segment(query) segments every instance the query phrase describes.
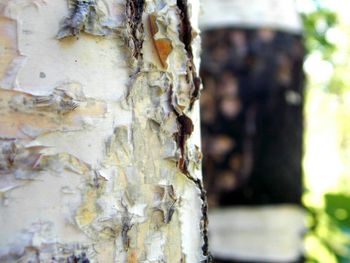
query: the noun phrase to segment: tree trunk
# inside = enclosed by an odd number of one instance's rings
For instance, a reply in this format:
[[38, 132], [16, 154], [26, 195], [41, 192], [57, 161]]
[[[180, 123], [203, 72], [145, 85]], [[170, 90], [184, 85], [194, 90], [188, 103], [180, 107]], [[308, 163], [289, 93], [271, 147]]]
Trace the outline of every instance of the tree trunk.
[[201, 71], [204, 87], [201, 99], [203, 145], [204, 159], [203, 171], [208, 193], [211, 248], [214, 257], [239, 262], [293, 262], [299, 259], [302, 253], [303, 210], [301, 206], [302, 181], [301, 172], [303, 109], [303, 78], [302, 67], [304, 51], [302, 41], [300, 20], [297, 14], [294, 0], [275, 1], [271, 0], [253, 0], [248, 2], [244, 0], [208, 1], [204, 2], [204, 16], [201, 24], [203, 28], [203, 49]]
[[0, 0], [0, 199], [0, 262], [206, 262], [208, 254], [206, 231], [206, 204], [200, 169], [201, 156], [199, 139], [198, 96], [200, 81], [197, 75], [198, 53], [197, 21], [198, 4], [197, 0], [160, 1], [128, 0], [57, 0], [53, 1], [35, 0]]

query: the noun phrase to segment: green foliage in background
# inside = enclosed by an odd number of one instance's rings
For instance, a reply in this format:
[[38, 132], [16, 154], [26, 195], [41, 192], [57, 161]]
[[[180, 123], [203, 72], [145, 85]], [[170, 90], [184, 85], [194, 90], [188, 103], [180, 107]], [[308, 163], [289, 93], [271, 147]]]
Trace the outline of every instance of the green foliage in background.
[[323, 208], [316, 208], [312, 206], [308, 207], [309, 212], [308, 216], [309, 222], [309, 232], [307, 233], [307, 237], [312, 244], [311, 248], [308, 253], [306, 262], [329, 263], [335, 262], [344, 263], [350, 263], [350, 257], [350, 196], [342, 193], [327, 193], [324, 197], [325, 204]]
[[[302, 14], [304, 24], [305, 42], [308, 56], [320, 55], [322, 61], [329, 62], [332, 67], [332, 75], [323, 83], [318, 83], [313, 80], [312, 76], [308, 76], [308, 91], [306, 108], [313, 109], [306, 111], [306, 118], [310, 120], [318, 119], [319, 123], [326, 122], [323, 109], [335, 104], [334, 117], [337, 131], [336, 138], [330, 138], [335, 142], [342, 168], [340, 174], [329, 174], [330, 178], [335, 178], [339, 181], [336, 187], [332, 187], [321, 194], [313, 192], [314, 186], [306, 184], [307, 189], [304, 194], [304, 204], [308, 212], [307, 220], [309, 230], [305, 237], [306, 243], [306, 262], [319, 263], [350, 263], [350, 180], [349, 176], [350, 168], [350, 64], [350, 27], [340, 19], [337, 13], [324, 4], [326, 0], [314, 1], [314, 10]], [[327, 102], [316, 110], [310, 106], [315, 94], [322, 94], [322, 100]], [[332, 5], [341, 10], [343, 1], [333, 1]], [[318, 136], [314, 131], [306, 131], [307, 137]], [[344, 37], [339, 39], [330, 37], [332, 32]], [[310, 143], [306, 140], [305, 144], [306, 150]], [[316, 163], [311, 163], [316, 166], [322, 164]], [[315, 92], [316, 88], [322, 92]], [[322, 144], [318, 149], [322, 151]], [[306, 173], [305, 177], [311, 176]], [[324, 140], [330, 139], [325, 137]]]
[[305, 36], [306, 48], [309, 53], [316, 50], [320, 52], [323, 58], [327, 60], [331, 60], [333, 54], [336, 48], [335, 44], [331, 43], [326, 36], [327, 31], [335, 26], [337, 21], [337, 17], [334, 12], [322, 7], [318, 7], [314, 12], [301, 14], [303, 20]]

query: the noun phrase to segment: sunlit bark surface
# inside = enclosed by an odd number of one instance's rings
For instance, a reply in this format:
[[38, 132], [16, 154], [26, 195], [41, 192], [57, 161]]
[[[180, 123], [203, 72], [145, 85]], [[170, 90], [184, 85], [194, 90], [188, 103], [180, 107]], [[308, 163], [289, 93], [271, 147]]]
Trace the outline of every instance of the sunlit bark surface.
[[76, 0], [0, 0], [0, 236], [0, 262], [199, 262], [207, 260], [206, 205], [200, 170], [201, 155], [199, 142], [198, 113], [197, 99], [201, 82], [197, 76], [198, 52], [197, 1], [92, 0], [88, 1]]

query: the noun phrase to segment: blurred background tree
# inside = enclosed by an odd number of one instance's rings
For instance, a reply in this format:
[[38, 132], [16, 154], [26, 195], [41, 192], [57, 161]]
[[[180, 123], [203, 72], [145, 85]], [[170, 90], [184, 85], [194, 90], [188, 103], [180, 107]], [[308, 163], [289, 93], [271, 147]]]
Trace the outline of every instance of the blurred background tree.
[[[256, 152], [256, 134], [261, 134], [261, 127], [267, 127], [273, 123], [273, 117], [267, 119], [268, 113], [264, 114], [261, 105], [250, 107], [258, 100], [262, 101], [268, 92], [268, 103], [279, 101], [283, 104], [283, 96], [271, 88], [278, 82], [272, 72], [279, 68], [282, 76], [288, 76], [286, 64], [293, 67], [292, 79], [298, 79], [299, 66], [293, 63], [292, 46], [298, 46], [298, 36], [294, 38], [270, 28], [255, 26], [237, 25], [236, 26], [205, 29], [203, 36], [202, 76], [205, 87], [202, 98], [202, 113], [203, 147], [205, 155], [204, 170], [208, 191], [209, 203], [211, 207], [239, 205], [255, 205], [293, 203], [298, 204], [298, 178], [301, 178], [297, 168], [302, 159], [296, 153], [299, 145], [294, 133], [300, 129], [299, 122], [292, 121], [293, 126], [286, 125], [285, 118], [279, 117], [283, 111], [293, 120], [291, 113], [280, 108], [274, 108], [277, 118], [274, 122], [288, 128], [284, 135], [291, 139], [296, 147], [289, 154], [279, 148], [275, 153], [276, 162], [264, 169], [256, 165], [263, 164], [271, 153], [262, 148], [260, 154]], [[301, 99], [305, 101], [304, 114], [305, 121], [303, 170], [304, 174], [304, 191], [301, 204], [309, 211], [306, 215], [308, 230], [305, 236], [305, 258], [299, 262], [350, 263], [350, 120], [350, 42], [350, 0], [296, 0], [303, 22], [303, 33], [306, 55], [303, 67], [307, 77], [307, 85], [306, 92], [301, 92]], [[295, 92], [289, 92], [289, 100], [297, 104], [299, 91], [295, 83], [285, 86]], [[279, 60], [280, 64], [276, 67], [275, 58], [285, 56], [288, 60]], [[267, 60], [270, 69], [259, 75]], [[288, 162], [295, 159], [294, 171], [287, 176], [293, 166]], [[268, 145], [263, 135], [260, 139], [264, 146]], [[208, 9], [214, 17], [215, 6]], [[280, 160], [287, 160], [287, 167], [282, 167], [284, 162]], [[275, 56], [268, 53], [272, 50], [276, 51]], [[255, 16], [262, 20], [264, 15]], [[266, 125], [266, 120], [272, 121]]]
[[295, 1], [256, 0], [248, 3], [244, 0], [214, 1], [207, 0], [203, 6], [204, 16], [202, 24], [202, 37], [203, 47], [201, 71], [204, 87], [201, 99], [201, 111], [204, 160], [203, 167], [205, 182], [208, 194], [211, 247], [216, 262], [302, 262], [302, 243], [304, 211], [302, 207], [302, 150], [304, 87], [303, 63], [305, 51], [303, 45], [301, 20], [296, 11]]

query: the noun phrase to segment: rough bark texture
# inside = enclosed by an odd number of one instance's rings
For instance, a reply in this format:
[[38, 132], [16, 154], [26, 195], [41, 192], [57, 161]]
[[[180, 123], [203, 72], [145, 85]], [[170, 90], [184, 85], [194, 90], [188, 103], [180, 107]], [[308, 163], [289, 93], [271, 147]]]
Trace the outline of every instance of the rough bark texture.
[[89, 0], [48, 1], [32, 0], [0, 0], [0, 199], [0, 262], [208, 262], [206, 203], [200, 172], [201, 155], [199, 142], [198, 97], [200, 82], [197, 76], [198, 53], [197, 28], [191, 24], [196, 20], [197, 1]]

